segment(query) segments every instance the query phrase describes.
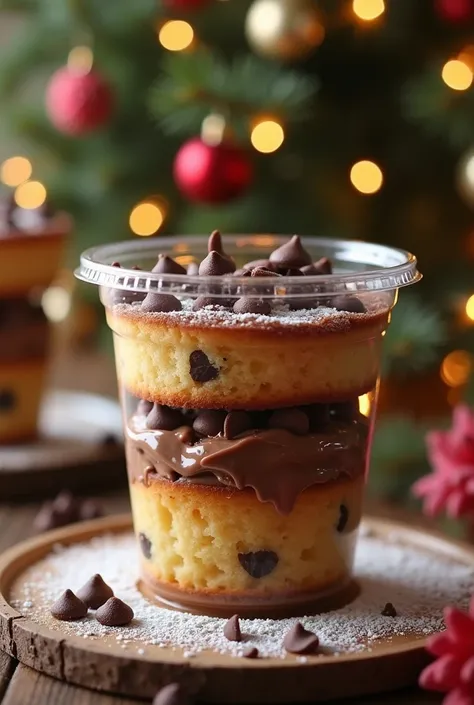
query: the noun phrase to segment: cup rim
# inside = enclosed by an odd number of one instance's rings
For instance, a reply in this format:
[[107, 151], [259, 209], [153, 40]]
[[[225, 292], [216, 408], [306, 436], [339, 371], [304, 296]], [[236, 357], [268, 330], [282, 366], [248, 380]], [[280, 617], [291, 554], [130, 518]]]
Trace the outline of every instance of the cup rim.
[[[244, 289], [249, 287], [249, 278], [230, 275], [211, 276], [156, 273], [124, 267], [111, 266], [113, 262], [125, 257], [150, 255], [157, 258], [158, 252], [167, 252], [170, 256], [183, 254], [183, 243], [191, 248], [201, 245], [205, 252], [208, 236], [187, 235], [146, 238], [142, 240], [127, 240], [90, 247], [81, 254], [80, 263], [74, 273], [79, 280], [101, 286], [130, 291], [155, 291], [165, 284], [196, 286], [203, 283], [223, 286], [223, 282], [230, 280]], [[303, 246], [334, 251], [334, 256], [342, 260], [343, 255], [350, 263], [369, 266], [362, 271], [304, 276], [304, 285], [322, 285], [334, 290], [346, 287], [358, 292], [365, 291], [369, 292], [395, 290], [417, 282], [423, 277], [417, 268], [417, 259], [410, 251], [365, 241], [305, 236], [300, 238]], [[256, 234], [242, 235], [222, 235], [223, 247], [231, 254], [246, 246], [268, 244], [268, 249], [273, 249], [287, 242], [291, 235]], [[278, 279], [280, 284], [290, 287], [303, 284], [300, 276], [284, 276]], [[252, 277], [252, 286], [270, 282], [266, 277]], [[178, 251], [172, 252], [177, 245]]]

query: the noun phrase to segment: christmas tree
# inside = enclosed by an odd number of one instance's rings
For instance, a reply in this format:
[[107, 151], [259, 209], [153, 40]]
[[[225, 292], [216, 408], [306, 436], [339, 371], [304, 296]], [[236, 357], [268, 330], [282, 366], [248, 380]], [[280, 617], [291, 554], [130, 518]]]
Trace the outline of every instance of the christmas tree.
[[98, 0], [0, 0], [0, 8], [22, 14], [18, 30], [1, 50], [0, 93], [5, 129], [16, 148], [1, 169], [5, 186], [21, 188], [32, 178], [44, 183], [51, 202], [71, 212], [77, 223], [73, 257], [90, 244], [134, 236], [205, 233], [217, 228], [225, 232], [282, 232], [364, 239], [406, 248], [417, 254], [425, 279], [416, 292], [402, 295], [387, 339], [382, 409], [388, 416], [379, 428], [374, 464], [397, 468], [402, 460], [413, 472], [379, 478], [382, 490], [403, 495], [424, 458], [423, 428], [412, 425], [411, 413], [424, 420], [432, 414], [448, 415], [450, 406], [469, 396], [474, 344], [474, 308], [472, 208], [474, 204], [474, 48], [468, 43], [474, 27], [474, 0], [162, 0], [116, 0], [111, 4]]

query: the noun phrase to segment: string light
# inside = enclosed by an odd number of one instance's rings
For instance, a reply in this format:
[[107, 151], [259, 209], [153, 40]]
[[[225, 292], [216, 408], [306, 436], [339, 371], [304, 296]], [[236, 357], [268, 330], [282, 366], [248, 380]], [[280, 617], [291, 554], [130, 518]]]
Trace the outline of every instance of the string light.
[[67, 62], [69, 69], [76, 73], [85, 74], [90, 72], [92, 68], [94, 58], [92, 49], [88, 46], [76, 46], [69, 53]]
[[350, 180], [355, 188], [362, 193], [367, 194], [374, 194], [381, 188], [383, 181], [383, 175], [382, 171], [378, 165], [371, 161], [366, 160], [362, 160], [353, 165], [350, 172]]
[[14, 200], [19, 207], [26, 209], [34, 209], [40, 207], [45, 202], [47, 194], [46, 189], [42, 183], [38, 181], [26, 181], [17, 187], [14, 193]]
[[442, 362], [440, 369], [440, 375], [443, 382], [451, 387], [457, 387], [465, 384], [469, 377], [472, 367], [472, 361], [471, 356], [467, 351], [461, 350], [455, 350], [447, 355]]
[[384, 0], [353, 0], [352, 7], [354, 14], [360, 19], [364, 21], [372, 21], [381, 16], [385, 10], [385, 5]]
[[451, 59], [443, 66], [442, 73], [442, 78], [448, 87], [454, 90], [460, 91], [467, 90], [471, 85], [473, 81], [473, 73], [470, 67], [465, 62], [458, 59]]
[[11, 187], [15, 187], [28, 180], [32, 173], [32, 166], [30, 161], [24, 157], [16, 156], [8, 159], [3, 162], [0, 169], [0, 177], [2, 182], [6, 185]]
[[158, 37], [161, 44], [164, 48], [170, 51], [181, 51], [187, 48], [192, 44], [194, 37], [194, 32], [192, 26], [187, 22], [183, 20], [171, 20], [164, 23], [159, 30]]
[[282, 127], [279, 123], [272, 119], [266, 119], [260, 121], [253, 127], [250, 138], [253, 146], [256, 150], [262, 153], [271, 153], [277, 150], [283, 143], [285, 135]]
[[474, 294], [468, 298], [468, 299], [465, 306], [465, 311], [467, 316], [470, 320], [474, 321]]
[[52, 322], [60, 322], [68, 316], [71, 308], [71, 296], [69, 292], [61, 286], [54, 285], [45, 290], [41, 298], [41, 303], [46, 316]]
[[129, 224], [133, 233], [140, 236], [150, 236], [157, 232], [163, 223], [165, 215], [165, 210], [163, 206], [155, 201], [147, 201], [137, 204], [132, 210], [129, 219]]
[[358, 397], [359, 409], [360, 413], [365, 416], [368, 417], [370, 413], [371, 409], [371, 399], [369, 394], [365, 394]]

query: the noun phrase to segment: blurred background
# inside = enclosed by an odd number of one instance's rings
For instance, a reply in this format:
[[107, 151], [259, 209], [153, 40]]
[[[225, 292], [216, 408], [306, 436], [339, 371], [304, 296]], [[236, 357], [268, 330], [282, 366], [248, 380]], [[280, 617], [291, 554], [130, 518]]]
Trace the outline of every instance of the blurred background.
[[0, 177], [3, 196], [8, 205], [48, 216], [54, 211], [70, 212], [75, 224], [64, 267], [41, 297], [46, 317], [56, 325], [58, 355], [52, 371], [54, 384], [105, 393], [115, 390], [111, 343], [95, 288], [76, 285], [71, 272], [84, 248], [107, 241], [175, 233], [188, 237], [218, 228], [224, 232], [280, 232], [364, 239], [406, 248], [416, 253], [425, 279], [413, 292], [403, 292], [387, 340], [371, 485], [373, 496], [411, 504], [409, 485], [427, 470], [424, 437], [427, 428], [448, 425], [453, 405], [473, 399], [474, 309], [474, 0], [161, 0], [113, 0], [0, 0]]

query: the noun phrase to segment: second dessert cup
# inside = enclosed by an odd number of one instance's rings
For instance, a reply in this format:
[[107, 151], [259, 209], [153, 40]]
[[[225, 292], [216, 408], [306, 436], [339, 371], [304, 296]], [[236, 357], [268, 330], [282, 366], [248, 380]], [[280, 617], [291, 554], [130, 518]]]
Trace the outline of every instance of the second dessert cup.
[[117, 370], [123, 406], [128, 470], [135, 530], [141, 557], [140, 585], [145, 593], [164, 605], [205, 614], [253, 616], [297, 615], [336, 607], [354, 597], [358, 590], [352, 579], [352, 566], [370, 456], [382, 343], [399, 288], [419, 280], [415, 257], [403, 251], [366, 243], [267, 236], [234, 236], [223, 239], [215, 232], [208, 238], [168, 238], [103, 246], [83, 254], [79, 277], [100, 285], [108, 322], [114, 333]]

